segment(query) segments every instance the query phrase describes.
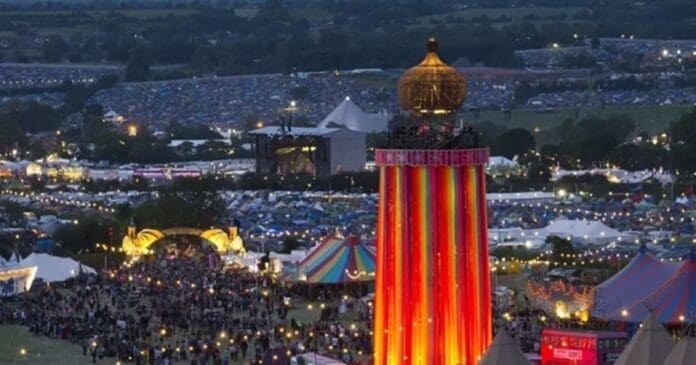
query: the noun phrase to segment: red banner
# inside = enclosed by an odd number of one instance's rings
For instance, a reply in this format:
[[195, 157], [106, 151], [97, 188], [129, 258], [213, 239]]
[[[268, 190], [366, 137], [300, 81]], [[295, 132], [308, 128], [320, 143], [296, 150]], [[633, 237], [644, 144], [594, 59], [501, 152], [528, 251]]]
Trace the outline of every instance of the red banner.
[[489, 152], [488, 148], [475, 148], [473, 149], [439, 150], [418, 150], [396, 149], [378, 149], [375, 153], [375, 160], [377, 165], [382, 166], [459, 166], [482, 165], [487, 164], [489, 157]]

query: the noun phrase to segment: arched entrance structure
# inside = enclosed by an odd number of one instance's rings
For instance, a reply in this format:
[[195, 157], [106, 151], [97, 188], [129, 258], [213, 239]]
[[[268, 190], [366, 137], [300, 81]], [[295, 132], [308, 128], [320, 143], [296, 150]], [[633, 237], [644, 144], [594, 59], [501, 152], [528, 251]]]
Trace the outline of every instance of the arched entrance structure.
[[221, 229], [215, 229], [203, 230], [195, 228], [185, 227], [177, 227], [161, 230], [146, 228], [136, 233], [137, 229], [133, 223], [128, 227], [126, 236], [122, 239], [122, 248], [127, 255], [136, 256], [149, 253], [149, 247], [159, 240], [168, 236], [185, 235], [199, 237], [213, 244], [219, 254], [225, 254], [230, 252], [237, 253], [241, 253], [245, 252], [243, 241], [241, 237], [238, 233], [238, 228], [234, 226], [229, 227], [227, 232]]

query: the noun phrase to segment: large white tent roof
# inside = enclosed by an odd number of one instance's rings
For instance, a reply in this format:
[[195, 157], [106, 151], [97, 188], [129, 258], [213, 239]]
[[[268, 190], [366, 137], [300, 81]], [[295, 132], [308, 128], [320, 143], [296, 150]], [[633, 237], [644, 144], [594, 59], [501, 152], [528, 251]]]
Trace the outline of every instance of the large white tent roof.
[[643, 365], [662, 364], [674, 346], [674, 342], [663, 326], [659, 322], [651, 313], [620, 355], [615, 365]]
[[[20, 266], [26, 267], [31, 266], [37, 266], [38, 270], [35, 277], [41, 278], [46, 282], [57, 282], [64, 281], [79, 274], [80, 267], [80, 263], [77, 261], [71, 258], [58, 257], [43, 253], [32, 253], [23, 260], [21, 261]], [[83, 272], [88, 273], [96, 273], [96, 271], [89, 267], [82, 265]]]
[[374, 114], [365, 112], [353, 102], [350, 98], [346, 98], [321, 122], [318, 125], [319, 128], [326, 128], [331, 123], [344, 126], [350, 130], [368, 133], [371, 132], [381, 132], [387, 130], [388, 117], [383, 114]]
[[509, 159], [503, 156], [491, 156], [489, 159], [488, 163], [488, 167], [495, 167], [499, 166], [508, 167], [513, 167], [518, 166], [518, 163], [514, 160]]
[[622, 232], [612, 228], [599, 221], [589, 220], [570, 220], [558, 219], [553, 221], [546, 227], [541, 230], [547, 235], [556, 235], [562, 237], [573, 237], [588, 240], [610, 240], [619, 238], [625, 236]]

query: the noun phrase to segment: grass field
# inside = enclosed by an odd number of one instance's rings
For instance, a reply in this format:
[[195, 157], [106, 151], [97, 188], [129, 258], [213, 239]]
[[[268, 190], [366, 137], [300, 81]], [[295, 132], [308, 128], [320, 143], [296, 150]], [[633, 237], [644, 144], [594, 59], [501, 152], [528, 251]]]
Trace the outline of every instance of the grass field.
[[[513, 110], [509, 117], [501, 111], [482, 111], [478, 113], [472, 112], [465, 113], [464, 118], [466, 122], [473, 124], [489, 121], [509, 129], [516, 128], [524, 128], [537, 133], [537, 143], [542, 144], [553, 142], [546, 139], [544, 132], [556, 127], [566, 119], [575, 119], [576, 113], [576, 107], [567, 109], [557, 109], [547, 112], [541, 112], [529, 110]], [[649, 134], [655, 134], [668, 128], [670, 123], [678, 119], [682, 113], [693, 106], [687, 105], [629, 105], [627, 106], [608, 106], [603, 110], [596, 107], [582, 107], [578, 109], [578, 118], [593, 116], [605, 117], [612, 114], [627, 114], [632, 116], [637, 125], [636, 134], [643, 131]]]
[[[670, 123], [677, 120], [683, 112], [693, 107], [692, 105], [673, 104], [671, 105], [628, 105], [606, 106], [603, 110], [598, 107], [562, 108], [545, 111], [538, 111], [526, 109], [514, 109], [509, 115], [497, 110], [488, 110], [477, 112], [463, 112], [465, 122], [473, 124], [489, 121], [506, 128], [524, 128], [538, 133], [542, 140], [544, 132], [560, 124], [566, 119], [575, 119], [577, 114], [578, 119], [590, 116], [606, 117], [612, 114], [629, 114], [637, 124], [636, 134], [643, 131], [652, 134], [660, 132], [669, 127]], [[351, 76], [351, 80], [362, 87], [371, 89], [380, 88], [392, 89], [396, 87], [398, 76], [392, 77], [385, 77], [381, 75], [364, 74]]]
[[257, 9], [253, 8], [239, 8], [235, 9], [235, 14], [240, 17], [247, 18], [251, 18], [255, 16], [257, 12]]
[[[325, 10], [318, 8], [291, 8], [287, 11], [289, 11], [290, 15], [296, 18], [305, 18], [310, 21], [319, 20], [330, 19], [332, 15]], [[255, 16], [258, 10], [254, 8], [236, 8], [235, 12], [237, 16], [247, 18], [251, 18]]]
[[300, 18], [304, 18], [310, 21], [323, 20], [327, 20], [332, 18], [332, 14], [322, 9], [316, 8], [293, 8], [289, 10], [290, 14], [294, 17]]
[[[0, 326], [0, 365], [86, 365], [91, 364], [91, 357], [82, 355], [82, 349], [76, 344], [66, 341], [51, 339], [41, 336], [37, 337], [30, 334], [27, 328], [14, 325]], [[300, 309], [291, 310], [288, 314], [287, 322], [293, 317], [298, 323], [316, 322], [319, 318], [320, 313], [315, 304], [315, 310], [304, 309], [306, 304], [300, 305]], [[337, 320], [347, 326], [359, 318], [356, 313], [348, 313], [340, 316]], [[101, 360], [97, 360], [97, 364], [115, 364], [116, 360], [112, 357]], [[244, 361], [240, 359], [233, 365], [241, 365]], [[185, 361], [179, 361], [178, 364], [189, 364]], [[368, 358], [358, 357], [360, 361]], [[223, 350], [223, 355], [226, 355], [226, 350]], [[27, 352], [21, 353], [23, 348]]]
[[514, 21], [523, 21], [528, 16], [533, 15], [541, 19], [548, 17], [556, 17], [565, 14], [570, 18], [579, 11], [583, 10], [590, 11], [589, 9], [578, 7], [514, 7], [510, 8], [476, 8], [466, 9], [440, 14], [424, 16], [419, 19], [422, 24], [426, 24], [432, 20], [444, 20], [449, 17], [462, 18], [468, 21], [485, 15], [491, 20], [495, 20], [502, 16], [506, 17]]
[[[82, 350], [79, 346], [71, 342], [53, 339], [41, 336], [32, 336], [26, 327], [14, 325], [1, 325], [0, 330], [0, 365], [84, 365], [91, 364], [91, 357], [82, 355]], [[313, 309], [308, 309], [308, 303], [296, 303], [296, 308], [289, 310], [287, 319], [281, 321], [276, 317], [276, 323], [288, 323], [293, 319], [301, 324], [313, 323], [319, 320], [320, 314], [319, 303], [313, 303]], [[337, 320], [347, 326], [359, 321], [359, 316], [355, 311], [339, 315]], [[101, 361], [97, 360], [97, 364], [116, 364], [116, 358], [106, 358]], [[184, 338], [177, 335], [167, 340], [169, 344], [174, 345], [174, 340], [180, 341]], [[241, 365], [244, 361], [240, 359], [233, 365]], [[177, 364], [188, 364], [188, 362], [181, 361]], [[227, 355], [227, 350], [223, 349], [223, 355]], [[360, 357], [363, 361], [368, 359]], [[26, 351], [23, 355], [22, 348]], [[108, 301], [103, 303], [108, 305]], [[252, 351], [248, 356], [252, 356]]]
[[[36, 337], [30, 334], [27, 328], [19, 326], [0, 326], [0, 364], [7, 365], [13, 365], [17, 364], [28, 365], [84, 365], [91, 364], [91, 358], [82, 355], [81, 349], [76, 345], [67, 341], [55, 340], [44, 337]], [[114, 362], [105, 360], [97, 363], [110, 364]], [[21, 349], [26, 349], [26, 355], [20, 354]]]
[[[539, 26], [545, 23], [550, 23], [560, 21], [570, 24], [581, 23], [586, 20], [574, 20], [573, 16], [580, 11], [586, 11], [591, 12], [590, 9], [579, 7], [513, 7], [511, 8], [474, 8], [455, 11], [444, 14], [438, 14], [419, 17], [416, 23], [409, 25], [409, 28], [420, 27], [418, 26], [434, 27], [433, 21], [440, 23], [443, 22], [447, 23], [447, 19], [450, 17], [457, 19], [465, 19], [468, 23], [475, 19], [480, 19], [484, 14], [491, 22], [491, 26], [495, 29], [500, 29], [505, 26], [515, 23], [525, 22], [529, 22]], [[531, 20], [525, 18], [532, 15], [538, 18]], [[563, 14], [568, 16], [564, 19], [556, 19]], [[507, 19], [503, 21], [500, 20], [501, 15]], [[545, 19], [549, 17], [553, 17], [553, 19]]]

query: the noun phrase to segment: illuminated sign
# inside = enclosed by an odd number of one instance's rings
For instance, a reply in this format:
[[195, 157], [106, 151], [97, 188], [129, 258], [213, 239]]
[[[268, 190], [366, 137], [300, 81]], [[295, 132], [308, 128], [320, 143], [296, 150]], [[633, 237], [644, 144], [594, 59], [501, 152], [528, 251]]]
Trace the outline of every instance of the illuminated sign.
[[576, 360], [574, 361], [581, 360], [582, 360], [583, 356], [581, 355], [583, 354], [581, 350], [574, 350], [558, 348], [554, 348], [553, 350], [553, 354], [555, 358], [561, 359]]
[[568, 330], [559, 330], [545, 329], [542, 334], [541, 355], [542, 360], [541, 365], [602, 365], [613, 364], [623, 350], [627, 340], [625, 332], [603, 332]]

